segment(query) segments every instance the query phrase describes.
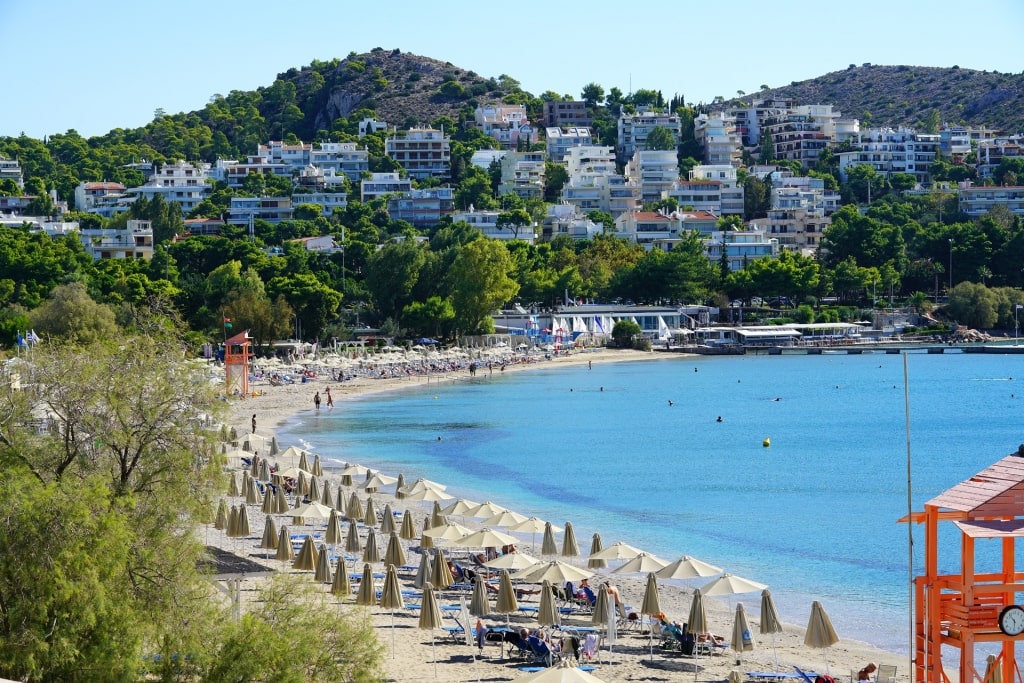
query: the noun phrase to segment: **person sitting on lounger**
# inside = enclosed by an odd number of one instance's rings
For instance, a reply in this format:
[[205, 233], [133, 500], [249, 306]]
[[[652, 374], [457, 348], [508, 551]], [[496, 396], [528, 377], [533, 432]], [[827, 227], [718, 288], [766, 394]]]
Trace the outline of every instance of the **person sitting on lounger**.
[[857, 681], [871, 681], [871, 675], [877, 670], [877, 666], [874, 662], [870, 662], [858, 672]]

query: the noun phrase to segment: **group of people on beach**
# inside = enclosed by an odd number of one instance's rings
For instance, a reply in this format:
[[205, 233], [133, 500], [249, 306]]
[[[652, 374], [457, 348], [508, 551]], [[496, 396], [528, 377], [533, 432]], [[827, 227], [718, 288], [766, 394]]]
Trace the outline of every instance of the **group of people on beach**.
[[[326, 405], [329, 409], [334, 407], [333, 396], [332, 398], [330, 387], [325, 388], [326, 401]], [[316, 391], [313, 398], [315, 410], [319, 411], [321, 406], [322, 399], [319, 391]]]

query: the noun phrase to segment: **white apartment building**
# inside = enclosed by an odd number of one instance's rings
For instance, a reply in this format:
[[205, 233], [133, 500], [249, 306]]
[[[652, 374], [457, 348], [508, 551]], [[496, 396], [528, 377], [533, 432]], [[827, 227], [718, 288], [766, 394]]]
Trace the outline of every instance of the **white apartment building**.
[[326, 172], [333, 172], [338, 175], [345, 175], [353, 182], [358, 181], [364, 173], [369, 171], [369, 154], [367, 149], [360, 149], [356, 142], [324, 142], [310, 150], [310, 165]]
[[682, 123], [677, 115], [650, 111], [643, 107], [635, 114], [621, 114], [618, 120], [618, 146], [617, 150], [618, 158], [624, 162], [633, 157], [636, 151], [646, 149], [646, 142], [648, 134], [656, 127], [665, 127], [672, 133], [677, 147], [682, 133]]
[[739, 183], [736, 166], [724, 164], [719, 165], [699, 165], [690, 170], [690, 180], [695, 181], [704, 180], [720, 182], [721, 194], [721, 210], [715, 215], [743, 215], [744, 209], [744, 186]]
[[795, 160], [805, 167], [813, 166], [824, 149], [832, 145], [836, 139], [836, 122], [841, 114], [832, 110], [832, 105], [798, 105], [779, 117], [766, 119], [764, 123], [764, 129], [770, 137], [775, 160]]
[[301, 143], [294, 145], [288, 145], [281, 141], [270, 141], [266, 144], [258, 144], [257, 149], [257, 156], [267, 158], [271, 163], [284, 164], [296, 171], [310, 164], [311, 160], [312, 145], [308, 143]]
[[126, 187], [120, 183], [104, 181], [105, 182], [83, 182], [76, 186], [74, 194], [76, 210], [94, 213], [106, 217], [111, 217], [118, 204], [126, 199]]
[[706, 238], [705, 245], [705, 250], [709, 260], [714, 266], [722, 262], [723, 250], [730, 272], [741, 270], [749, 263], [759, 258], [769, 257], [773, 258], [778, 256], [779, 245], [777, 240], [772, 238], [762, 229], [754, 228], [740, 231], [715, 231]]
[[614, 148], [609, 146], [600, 146], [589, 145], [585, 146], [572, 147], [567, 150], [564, 161], [569, 178], [581, 174], [615, 174], [617, 169]]
[[930, 181], [929, 168], [935, 159], [941, 144], [939, 135], [917, 133], [911, 128], [901, 128], [867, 129], [861, 132], [855, 143], [856, 150], [838, 153], [840, 173], [845, 182], [847, 169], [854, 165], [865, 164], [870, 165], [881, 175], [888, 177], [896, 173], [904, 173], [913, 175], [919, 184], [926, 184]]
[[497, 224], [501, 211], [479, 211], [470, 206], [469, 210], [452, 213], [452, 222], [465, 222], [480, 230], [485, 237], [506, 241], [515, 240], [520, 240], [533, 244], [536, 239], [536, 225], [519, 226], [515, 228], [499, 228]]
[[380, 132], [386, 132], [388, 128], [386, 121], [379, 121], [373, 118], [365, 118], [358, 123], [358, 136], [361, 138], [366, 136], [364, 135]]
[[617, 237], [626, 239], [632, 243], [642, 245], [649, 251], [653, 246], [655, 241], [674, 238], [678, 237], [682, 226], [682, 222], [679, 217], [658, 212], [636, 211], [631, 211], [621, 214], [615, 221]]
[[297, 206], [300, 204], [313, 204], [321, 206], [323, 210], [323, 215], [328, 217], [332, 215], [335, 211], [342, 210], [347, 207], [347, 194], [344, 192], [311, 192], [301, 194], [297, 193], [292, 196], [293, 205]]
[[736, 133], [740, 135], [743, 145], [751, 148], [758, 147], [761, 143], [761, 139], [766, 121], [780, 118], [796, 106], [796, 100], [781, 99], [754, 100], [750, 106], [729, 107], [724, 114], [734, 120]]
[[821, 191], [804, 189], [796, 187], [777, 187], [772, 189], [772, 206], [767, 213], [767, 219], [758, 220], [756, 225], [764, 229], [770, 237], [778, 241], [779, 248], [799, 252], [812, 257], [819, 246], [821, 237], [831, 224], [831, 218], [826, 215]]
[[1004, 206], [1017, 216], [1024, 216], [1024, 186], [972, 186], [970, 182], [960, 183], [959, 194], [959, 207], [960, 211], [972, 217], [984, 216], [991, 209], [996, 206]]
[[223, 180], [228, 186], [236, 189], [242, 187], [245, 180], [250, 174], [261, 174], [265, 176], [277, 176], [291, 178], [293, 168], [289, 165], [281, 162], [273, 162], [270, 158], [260, 155], [246, 156], [246, 162], [224, 161], [218, 161], [217, 175], [223, 175]]
[[158, 169], [144, 186], [126, 189], [126, 195], [130, 202], [142, 196], [152, 201], [158, 195], [162, 196], [168, 203], [175, 202], [179, 204], [183, 214], [187, 214], [196, 208], [201, 201], [207, 197], [211, 188], [207, 181], [210, 164], [195, 164], [178, 160], [177, 162], [165, 164]]
[[435, 177], [445, 179], [450, 177], [451, 154], [450, 139], [441, 131], [430, 128], [413, 128], [403, 133], [388, 137], [385, 143], [385, 152], [387, 156], [402, 166], [411, 178], [420, 179]]
[[996, 169], [1004, 157], [1009, 158], [1015, 158], [1024, 157], [1024, 135], [1017, 135], [978, 142], [976, 146], [977, 158], [977, 170], [979, 178], [992, 178]]
[[694, 210], [703, 211], [718, 215], [722, 215], [722, 186], [720, 181], [714, 180], [692, 179], [688, 180], [678, 179], [665, 194], [666, 198], [674, 199], [682, 207], [688, 207]]
[[362, 202], [367, 202], [390, 194], [412, 192], [412, 182], [407, 178], [403, 178], [397, 173], [373, 173], [370, 178], [363, 179], [360, 184], [360, 196]]
[[675, 150], [643, 150], [639, 149], [634, 152], [632, 159], [626, 165], [625, 176], [640, 187], [641, 197], [642, 202], [656, 202], [662, 199], [679, 179], [679, 172], [677, 154]]
[[593, 222], [585, 215], [580, 213], [575, 206], [568, 204], [558, 204], [549, 206], [543, 222], [543, 235], [545, 239], [550, 240], [562, 235], [568, 236], [575, 240], [591, 240], [604, 232], [604, 225]]
[[593, 146], [593, 136], [590, 128], [580, 127], [561, 128], [557, 127], [547, 127], [546, 132], [546, 147], [548, 156], [551, 161], [563, 164], [570, 149], [576, 147]]
[[23, 174], [18, 161], [16, 159], [12, 160], [0, 155], [0, 181], [5, 180], [12, 180], [19, 188], [23, 189], [24, 185], [24, 181]]
[[561, 202], [575, 206], [583, 214], [597, 209], [618, 218], [623, 213], [637, 210], [640, 206], [640, 187], [620, 174], [600, 173], [578, 173], [571, 176], [562, 191]]
[[696, 141], [701, 147], [704, 153], [704, 162], [709, 165], [739, 165], [741, 160], [743, 141], [742, 135], [738, 132], [735, 117], [723, 112], [716, 112], [709, 114], [700, 114], [694, 122], [694, 133]]
[[86, 251], [96, 260], [103, 259], [152, 259], [154, 247], [152, 222], [144, 220], [129, 220], [124, 229], [103, 228], [99, 229], [81, 229], [79, 234]]
[[293, 205], [290, 197], [231, 197], [227, 222], [233, 225], [243, 225], [248, 226], [252, 221], [261, 220], [274, 224], [293, 219]]
[[388, 213], [393, 220], [404, 220], [419, 228], [428, 228], [436, 226], [444, 216], [454, 213], [454, 190], [450, 187], [436, 187], [423, 189], [413, 189], [397, 195], [390, 196], [387, 201]]
[[509, 151], [501, 158], [501, 179], [498, 189], [499, 195], [513, 193], [525, 199], [530, 198], [543, 198], [545, 173], [546, 154], [542, 152], [521, 152]]

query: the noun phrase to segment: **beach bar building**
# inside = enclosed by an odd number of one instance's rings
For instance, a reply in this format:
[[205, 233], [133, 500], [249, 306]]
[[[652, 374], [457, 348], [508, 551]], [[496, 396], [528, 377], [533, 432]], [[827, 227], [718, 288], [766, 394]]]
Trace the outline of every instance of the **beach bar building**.
[[249, 372], [252, 355], [252, 346], [251, 339], [247, 330], [225, 340], [225, 393], [229, 396], [239, 394], [244, 397], [249, 395]]
[[[1015, 541], [1024, 536], [1024, 449], [1023, 445], [1017, 453], [1004, 458], [924, 504], [924, 511], [911, 514], [910, 521], [924, 525], [924, 573], [914, 579], [914, 683], [948, 683], [950, 679], [942, 668], [943, 651], [959, 650], [959, 680], [963, 683], [996, 683], [994, 671], [1001, 670], [1007, 683], [1021, 680], [1015, 657], [1015, 644], [1024, 639], [1024, 614], [1016, 600], [1016, 594], [1024, 591], [1024, 573], [1015, 568]], [[956, 528], [943, 527], [943, 534], [952, 531], [959, 538], [961, 568], [959, 574], [939, 574], [939, 548], [940, 522]], [[999, 543], [999, 567], [976, 567], [976, 545]], [[986, 667], [976, 662], [975, 649], [978, 644], [992, 644], [1000, 649], [994, 666]]]

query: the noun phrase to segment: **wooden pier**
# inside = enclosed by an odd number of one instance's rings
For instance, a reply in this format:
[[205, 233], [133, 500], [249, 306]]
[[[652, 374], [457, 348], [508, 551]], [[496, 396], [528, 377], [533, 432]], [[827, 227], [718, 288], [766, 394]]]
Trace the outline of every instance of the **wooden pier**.
[[741, 346], [737, 345], [723, 346], [677, 346], [654, 349], [663, 352], [705, 355], [842, 355], [915, 353], [937, 354], [956, 353], [1013, 355], [1018, 354], [1024, 355], [1024, 345], [991, 343], [946, 344], [933, 342], [927, 343], [881, 343], [874, 343], [827, 346]]

